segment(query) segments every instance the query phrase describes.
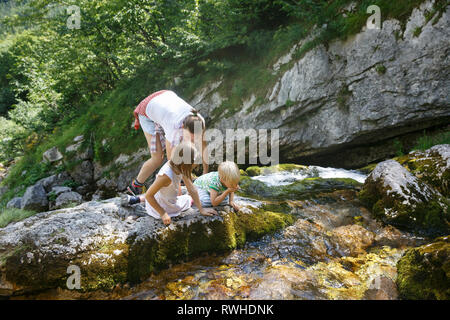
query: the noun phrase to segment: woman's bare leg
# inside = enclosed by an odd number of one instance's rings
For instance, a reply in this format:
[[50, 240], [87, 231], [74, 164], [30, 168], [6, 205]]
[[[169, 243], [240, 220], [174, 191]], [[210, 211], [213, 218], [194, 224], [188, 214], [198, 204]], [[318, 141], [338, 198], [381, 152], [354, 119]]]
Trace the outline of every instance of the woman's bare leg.
[[[141, 168], [139, 173], [137, 177], [138, 182], [143, 183], [149, 178], [154, 171], [160, 167], [164, 160], [164, 156], [161, 143], [159, 138], [159, 134], [157, 134], [156, 145], [156, 152], [151, 154], [151, 158], [145, 162]], [[152, 135], [145, 132], [144, 133], [150, 150]]]

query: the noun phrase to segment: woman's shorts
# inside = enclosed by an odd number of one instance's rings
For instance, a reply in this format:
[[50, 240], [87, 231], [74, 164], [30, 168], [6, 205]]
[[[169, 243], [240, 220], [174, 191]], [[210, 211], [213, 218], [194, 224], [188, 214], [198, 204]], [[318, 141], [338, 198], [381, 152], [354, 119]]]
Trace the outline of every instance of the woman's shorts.
[[165, 137], [163, 129], [157, 124], [152, 120], [149, 118], [139, 114], [139, 122], [142, 129], [145, 133], [152, 135], [152, 137], [150, 147], [150, 152], [152, 153], [156, 153], [157, 149], [156, 148], [156, 138], [157, 138], [156, 134], [159, 133], [159, 136], [163, 152], [165, 149]]

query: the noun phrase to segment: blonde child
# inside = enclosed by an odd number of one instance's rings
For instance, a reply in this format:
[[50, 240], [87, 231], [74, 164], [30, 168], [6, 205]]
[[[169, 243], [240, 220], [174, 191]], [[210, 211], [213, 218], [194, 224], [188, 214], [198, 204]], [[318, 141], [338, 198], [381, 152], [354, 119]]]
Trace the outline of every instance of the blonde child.
[[[208, 208], [203, 208], [197, 191], [192, 182], [191, 174], [196, 165], [195, 160], [198, 156], [198, 152], [192, 143], [188, 142], [183, 142], [174, 148], [171, 160], [165, 163], [159, 171], [154, 182], [149, 188], [145, 195], [137, 196], [128, 196], [124, 200], [130, 205], [142, 202], [145, 202], [146, 210], [148, 214], [157, 219], [161, 219], [165, 225], [171, 224], [171, 217], [178, 216], [181, 212], [190, 208], [194, 203], [202, 215], [210, 216], [217, 213], [214, 209]], [[179, 186], [182, 179], [189, 194], [183, 195], [179, 195]]]
[[240, 207], [234, 202], [234, 193], [239, 189], [240, 173], [238, 166], [234, 162], [226, 161], [219, 164], [218, 171], [205, 174], [197, 178], [194, 182], [194, 186], [196, 186], [198, 191], [202, 207], [214, 207], [220, 205], [226, 205], [227, 201], [235, 210], [239, 211]]

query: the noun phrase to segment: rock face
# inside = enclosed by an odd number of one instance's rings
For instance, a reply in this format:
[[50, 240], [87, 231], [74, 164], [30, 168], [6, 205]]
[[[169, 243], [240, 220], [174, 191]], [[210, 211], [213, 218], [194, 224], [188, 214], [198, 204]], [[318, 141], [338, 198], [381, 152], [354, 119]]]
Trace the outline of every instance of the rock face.
[[[394, 156], [393, 140], [397, 137], [420, 132], [427, 128], [438, 127], [448, 124], [450, 117], [449, 98], [450, 82], [447, 71], [450, 64], [449, 43], [450, 39], [448, 7], [437, 23], [426, 22], [426, 12], [432, 12], [432, 2], [426, 2], [414, 10], [404, 30], [398, 20], [384, 20], [381, 30], [366, 30], [344, 41], [334, 41], [328, 47], [320, 46], [308, 52], [296, 62], [288, 59], [279, 63], [291, 63], [292, 67], [282, 74], [276, 84], [267, 91], [266, 101], [251, 99], [254, 103], [245, 104], [234, 114], [227, 118], [221, 113], [214, 119], [214, 112], [227, 98], [220, 95], [223, 90], [220, 80], [199, 90], [190, 101], [192, 105], [214, 121], [213, 127], [224, 131], [228, 128], [280, 128], [280, 151], [285, 161], [340, 167], [356, 168]], [[423, 28], [419, 35], [415, 32], [417, 28]]]
[[412, 230], [431, 235], [447, 234], [450, 230], [450, 215], [448, 201], [438, 192], [420, 180], [403, 167], [396, 160], [388, 160], [378, 164], [366, 180], [360, 195], [360, 199], [372, 210], [373, 214], [384, 222], [408, 230]]
[[397, 262], [398, 276], [397, 281], [400, 297], [404, 299], [429, 299], [450, 300], [450, 236], [438, 238], [437, 240], [430, 244], [408, 250], [401, 259]]
[[37, 212], [44, 211], [48, 209], [48, 203], [47, 194], [45, 190], [43, 184], [38, 183], [30, 187], [28, 187], [22, 199], [21, 204], [21, 209], [37, 211]]
[[65, 288], [68, 277], [67, 268], [72, 265], [79, 266], [81, 274], [81, 291], [86, 291], [100, 289], [109, 290], [119, 283], [140, 281], [152, 272], [207, 251], [217, 252], [229, 250], [242, 245], [245, 241], [282, 228], [293, 222], [292, 216], [255, 209], [254, 213], [235, 213], [226, 208], [218, 216], [206, 217], [193, 210], [184, 211], [181, 216], [174, 218], [170, 227], [165, 227], [162, 222], [146, 215], [145, 211], [140, 205], [133, 208], [120, 206], [120, 197], [101, 202], [88, 202], [74, 208], [41, 213], [21, 221], [0, 229], [0, 295], [10, 295], [57, 287]]

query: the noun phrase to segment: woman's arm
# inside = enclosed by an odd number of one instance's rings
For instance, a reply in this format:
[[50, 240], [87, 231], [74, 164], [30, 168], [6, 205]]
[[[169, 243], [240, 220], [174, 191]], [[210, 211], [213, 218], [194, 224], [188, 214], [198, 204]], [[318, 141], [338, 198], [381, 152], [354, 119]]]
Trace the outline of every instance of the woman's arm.
[[190, 179], [184, 176], [183, 175], [183, 180], [187, 189], [187, 190], [193, 199], [194, 203], [197, 207], [202, 215], [207, 215], [209, 216], [217, 213], [214, 209], [210, 208], [203, 208], [200, 201], [196, 187], [195, 187]]
[[166, 187], [170, 185], [171, 181], [169, 177], [165, 175], [158, 175], [153, 183], [147, 191], [145, 195], [145, 197], [148, 202], [160, 215], [162, 220], [163, 220], [164, 224], [170, 224], [171, 220], [170, 218], [163, 208], [159, 205], [154, 196], [161, 188]]

